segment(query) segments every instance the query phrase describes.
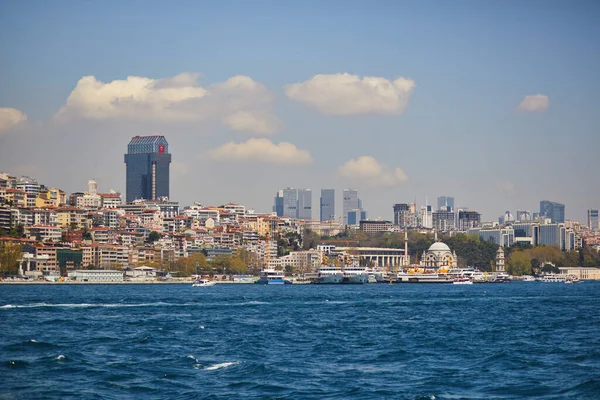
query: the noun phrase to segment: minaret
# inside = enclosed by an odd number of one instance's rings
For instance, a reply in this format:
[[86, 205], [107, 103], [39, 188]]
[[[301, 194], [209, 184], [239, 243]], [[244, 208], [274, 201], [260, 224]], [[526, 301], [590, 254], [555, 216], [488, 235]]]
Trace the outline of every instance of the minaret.
[[437, 230], [434, 230], [434, 241], [437, 242], [438, 242]]
[[410, 257], [408, 251], [408, 241], [407, 230], [405, 227], [405, 242], [404, 265], [406, 266], [410, 265]]

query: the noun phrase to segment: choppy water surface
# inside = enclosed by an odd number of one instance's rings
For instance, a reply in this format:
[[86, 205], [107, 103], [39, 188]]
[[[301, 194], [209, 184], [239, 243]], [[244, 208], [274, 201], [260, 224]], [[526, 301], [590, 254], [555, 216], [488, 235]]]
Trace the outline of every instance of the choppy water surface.
[[577, 285], [530, 283], [463, 285], [394, 285], [376, 284], [348, 286], [288, 285], [283, 286], [225, 285], [194, 288], [190, 285], [0, 285], [0, 398], [78, 398], [103, 399], [142, 398], [213, 399], [222, 398], [333, 399], [449, 399], [600, 398], [600, 283], [585, 282]]

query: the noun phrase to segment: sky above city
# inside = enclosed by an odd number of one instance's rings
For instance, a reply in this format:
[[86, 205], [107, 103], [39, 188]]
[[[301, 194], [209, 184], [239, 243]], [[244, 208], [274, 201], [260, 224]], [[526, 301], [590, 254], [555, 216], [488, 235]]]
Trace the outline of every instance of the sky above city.
[[170, 197], [184, 206], [196, 201], [208, 206], [239, 202], [258, 212], [270, 212], [276, 191], [287, 186], [313, 189], [313, 217], [318, 218], [320, 188], [336, 188], [336, 216], [341, 217], [342, 188], [357, 188], [369, 217], [391, 219], [393, 203], [437, 204], [437, 196], [454, 196], [456, 206], [480, 211], [483, 220], [494, 220], [506, 210], [539, 210], [539, 201], [545, 199], [566, 204], [566, 218], [584, 221], [587, 208], [600, 208], [600, 3], [595, 1], [298, 1], [77, 1], [0, 1], [0, 171], [35, 177], [40, 183], [70, 192], [86, 190], [88, 179], [97, 179], [100, 191], [125, 191], [124, 154], [132, 135], [165, 135], [172, 155]]

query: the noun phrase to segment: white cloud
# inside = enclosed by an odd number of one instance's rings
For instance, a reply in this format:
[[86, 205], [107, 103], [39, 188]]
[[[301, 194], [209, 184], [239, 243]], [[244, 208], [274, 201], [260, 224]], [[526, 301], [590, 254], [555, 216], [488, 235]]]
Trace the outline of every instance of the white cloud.
[[130, 76], [123, 80], [116, 80], [106, 83], [99, 81], [93, 76], [82, 77], [55, 118], [60, 121], [67, 121], [79, 118], [98, 120], [121, 120], [195, 124], [222, 121], [230, 128], [258, 134], [267, 134], [274, 133], [278, 127], [278, 121], [272, 112], [272, 104], [274, 97], [266, 87], [246, 76], [235, 76], [224, 82], [217, 83], [204, 88], [197, 83], [198, 74], [183, 73], [174, 77], [165, 79], [154, 79], [136, 76]]
[[415, 86], [415, 82], [410, 79], [400, 77], [392, 81], [379, 77], [362, 77], [344, 73], [325, 75], [319, 74], [304, 82], [286, 85], [285, 90], [287, 96], [291, 99], [300, 101], [313, 107], [324, 114], [343, 115], [374, 114], [401, 114], [407, 106]]
[[267, 139], [249, 139], [248, 141], [239, 143], [230, 142], [208, 152], [207, 155], [211, 160], [227, 162], [252, 163], [262, 163], [284, 165], [304, 165], [312, 163], [312, 157], [308, 151], [299, 149], [294, 145], [290, 143], [283, 142], [276, 144]]
[[402, 183], [408, 180], [406, 173], [400, 168], [392, 168], [380, 163], [374, 158], [370, 156], [362, 156], [356, 159], [352, 159], [347, 162], [338, 169], [338, 174], [344, 178], [373, 186], [380, 186], [391, 187]]
[[27, 121], [27, 115], [18, 110], [14, 108], [0, 108], [0, 133], [1, 133], [10, 129], [22, 122]]
[[233, 130], [250, 132], [258, 134], [264, 134], [266, 135], [275, 133], [278, 128], [279, 122], [272, 114], [263, 112], [238, 111], [236, 113], [226, 116], [223, 121], [225, 124]]
[[525, 96], [522, 102], [519, 104], [518, 109], [522, 111], [529, 112], [544, 111], [548, 109], [549, 105], [549, 100], [548, 96], [540, 94], [536, 94], [538, 95], [533, 95]]

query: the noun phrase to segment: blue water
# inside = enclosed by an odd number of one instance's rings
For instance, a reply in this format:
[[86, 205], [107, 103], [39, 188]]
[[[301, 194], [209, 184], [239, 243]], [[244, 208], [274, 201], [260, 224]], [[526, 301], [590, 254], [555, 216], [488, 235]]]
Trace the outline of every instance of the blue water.
[[222, 285], [194, 288], [189, 285], [0, 285], [0, 398], [165, 399], [475, 399], [600, 399], [600, 283], [587, 282], [575, 285], [551, 283], [524, 283], [467, 285], [381, 284], [357, 285]]

